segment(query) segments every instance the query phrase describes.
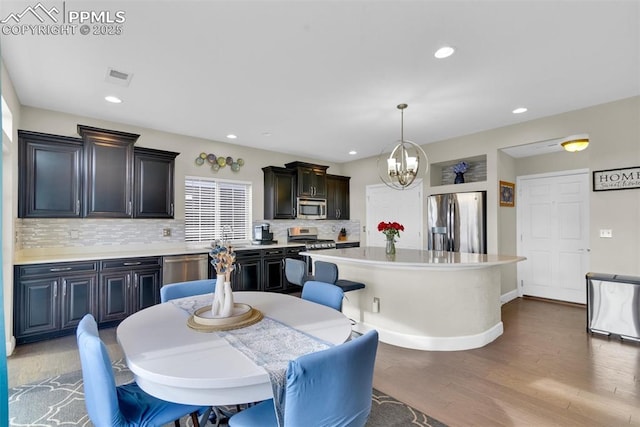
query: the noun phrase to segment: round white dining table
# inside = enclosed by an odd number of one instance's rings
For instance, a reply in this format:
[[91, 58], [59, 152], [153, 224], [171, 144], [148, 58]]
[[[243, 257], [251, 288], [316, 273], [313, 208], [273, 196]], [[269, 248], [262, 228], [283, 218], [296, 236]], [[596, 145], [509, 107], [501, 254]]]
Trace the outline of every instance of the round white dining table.
[[[216, 332], [202, 332], [191, 329], [187, 324], [189, 313], [171, 302], [166, 302], [141, 310], [122, 321], [117, 329], [117, 339], [123, 350], [126, 362], [140, 387], [146, 392], [161, 399], [178, 403], [201, 405], [229, 405], [260, 401], [271, 398], [273, 394], [268, 373], [229, 343]], [[335, 344], [345, 343], [351, 333], [351, 324], [348, 318], [334, 309], [290, 295], [265, 292], [234, 292], [234, 302], [248, 304], [261, 311], [263, 315], [322, 340]]]

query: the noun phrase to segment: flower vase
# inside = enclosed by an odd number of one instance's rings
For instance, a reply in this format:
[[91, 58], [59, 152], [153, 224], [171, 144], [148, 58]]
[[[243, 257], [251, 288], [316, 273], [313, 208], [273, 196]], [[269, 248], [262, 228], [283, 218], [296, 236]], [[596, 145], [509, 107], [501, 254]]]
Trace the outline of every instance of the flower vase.
[[234, 306], [233, 296], [230, 281], [226, 280], [226, 276], [223, 274], [217, 274], [216, 285], [211, 311], [213, 317], [228, 317], [232, 314]]
[[222, 317], [230, 317], [233, 313], [234, 303], [233, 294], [230, 281], [224, 281], [224, 300], [222, 309], [221, 313]]
[[463, 183], [465, 182], [464, 178], [464, 174], [462, 173], [456, 173], [455, 179], [454, 180], [454, 184], [458, 184]]
[[393, 236], [387, 236], [385, 251], [386, 254], [396, 254], [395, 241]]

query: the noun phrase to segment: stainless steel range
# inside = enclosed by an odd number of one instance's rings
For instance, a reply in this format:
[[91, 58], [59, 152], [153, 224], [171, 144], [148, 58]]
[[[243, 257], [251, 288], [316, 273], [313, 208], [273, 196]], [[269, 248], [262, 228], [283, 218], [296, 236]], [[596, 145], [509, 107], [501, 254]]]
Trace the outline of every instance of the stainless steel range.
[[335, 249], [336, 245], [335, 241], [330, 239], [318, 239], [318, 231], [317, 227], [290, 227], [287, 231], [288, 237], [287, 239], [289, 243], [304, 243], [306, 251], [307, 250]]

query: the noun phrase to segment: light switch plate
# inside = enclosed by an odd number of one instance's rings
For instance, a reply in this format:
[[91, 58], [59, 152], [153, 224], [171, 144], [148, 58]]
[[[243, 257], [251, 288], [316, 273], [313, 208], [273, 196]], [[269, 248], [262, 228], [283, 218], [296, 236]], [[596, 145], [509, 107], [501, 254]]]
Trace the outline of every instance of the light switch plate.
[[612, 238], [612, 230], [610, 229], [600, 229], [600, 237], [603, 238]]

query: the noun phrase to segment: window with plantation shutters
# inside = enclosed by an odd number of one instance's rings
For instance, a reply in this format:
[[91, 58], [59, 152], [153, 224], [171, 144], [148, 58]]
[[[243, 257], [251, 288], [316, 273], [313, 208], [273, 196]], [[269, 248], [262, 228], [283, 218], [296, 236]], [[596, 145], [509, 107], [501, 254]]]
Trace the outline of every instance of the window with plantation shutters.
[[199, 177], [185, 177], [185, 240], [189, 242], [208, 242], [225, 239], [230, 240], [251, 240], [251, 214], [252, 210], [251, 201], [251, 183], [246, 182], [211, 179]]

